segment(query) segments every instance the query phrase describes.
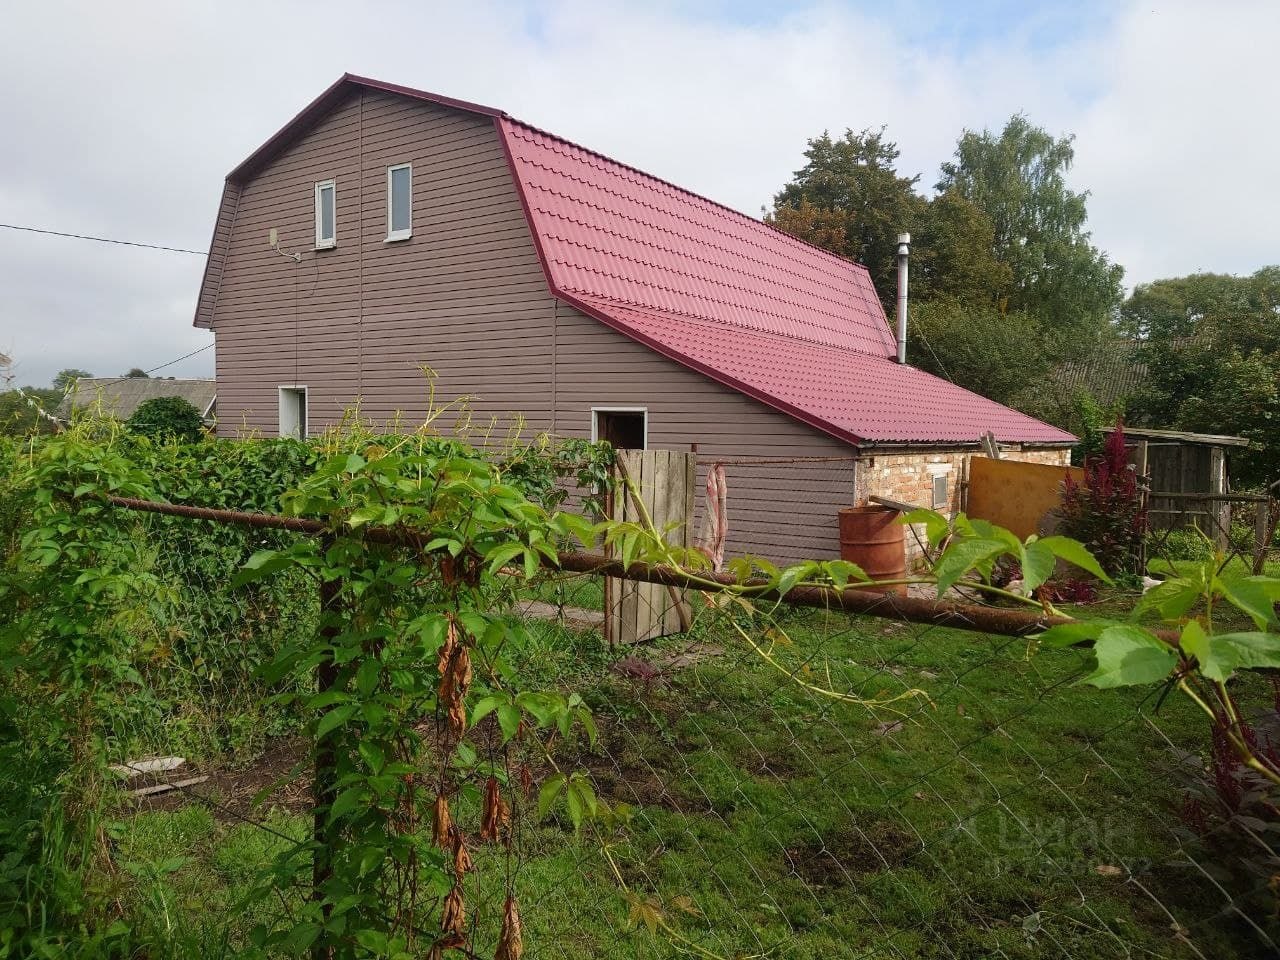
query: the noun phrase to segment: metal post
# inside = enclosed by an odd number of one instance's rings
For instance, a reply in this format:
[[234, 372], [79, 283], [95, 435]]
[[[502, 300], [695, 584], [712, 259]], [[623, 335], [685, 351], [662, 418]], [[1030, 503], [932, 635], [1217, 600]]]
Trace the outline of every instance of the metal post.
[[903, 233], [898, 235], [897, 264], [897, 300], [896, 304], [897, 336], [897, 363], [906, 364], [907, 313], [908, 299], [908, 268], [911, 237], [909, 233]]

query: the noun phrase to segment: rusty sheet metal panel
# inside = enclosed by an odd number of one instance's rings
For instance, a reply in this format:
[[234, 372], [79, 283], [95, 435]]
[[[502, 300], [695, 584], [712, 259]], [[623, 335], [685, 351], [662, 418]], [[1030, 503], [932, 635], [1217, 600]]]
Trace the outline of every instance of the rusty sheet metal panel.
[[966, 512], [968, 516], [983, 519], [1010, 530], [1021, 539], [1038, 532], [1044, 515], [1059, 505], [1063, 480], [1069, 474], [1079, 483], [1084, 484], [1084, 472], [1079, 468], [1040, 464], [974, 456], [970, 458]]

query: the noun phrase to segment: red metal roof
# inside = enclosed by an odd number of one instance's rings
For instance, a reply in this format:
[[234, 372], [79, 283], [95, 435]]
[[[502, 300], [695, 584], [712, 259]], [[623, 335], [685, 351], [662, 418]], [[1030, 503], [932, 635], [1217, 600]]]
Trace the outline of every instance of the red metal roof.
[[230, 182], [244, 182], [356, 88], [370, 88], [492, 117], [504, 146], [552, 294], [624, 334], [681, 363], [815, 427], [852, 443], [976, 443], [988, 429], [1002, 442], [1062, 444], [1075, 441], [1073, 435], [896, 361], [893, 335], [865, 267], [785, 235], [762, 222], [516, 120], [500, 110], [347, 73], [227, 176]]
[[1071, 443], [1073, 435], [895, 360], [895, 342], [865, 267], [790, 237], [761, 222], [503, 115], [496, 119], [553, 294], [674, 360], [850, 443], [974, 443], [989, 430], [1002, 442]]

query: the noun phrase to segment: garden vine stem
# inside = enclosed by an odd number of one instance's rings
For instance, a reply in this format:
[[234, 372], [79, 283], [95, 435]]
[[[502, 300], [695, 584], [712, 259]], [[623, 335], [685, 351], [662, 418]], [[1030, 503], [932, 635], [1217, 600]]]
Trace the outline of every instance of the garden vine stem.
[[[539, 556], [539, 564], [550, 569], [668, 585], [707, 592], [747, 593], [756, 599], [779, 601], [794, 606], [836, 609], [893, 620], [959, 628], [1006, 636], [1030, 636], [1058, 624], [1077, 622], [1069, 617], [1049, 617], [1029, 611], [873, 593], [860, 584], [841, 588], [802, 583], [783, 593], [763, 582], [742, 582], [729, 575], [706, 572], [697, 576], [677, 567], [636, 562], [628, 565], [604, 555], [586, 552], [563, 552], [554, 562]], [[119, 508], [225, 523], [290, 531], [309, 536], [322, 536], [332, 531], [330, 525], [317, 520], [168, 503], [110, 495], [103, 499]], [[366, 528], [362, 532], [367, 542], [412, 546], [418, 541], [410, 530], [393, 528]], [[1157, 630], [1155, 635], [1176, 648], [1179, 635], [1173, 630]]]

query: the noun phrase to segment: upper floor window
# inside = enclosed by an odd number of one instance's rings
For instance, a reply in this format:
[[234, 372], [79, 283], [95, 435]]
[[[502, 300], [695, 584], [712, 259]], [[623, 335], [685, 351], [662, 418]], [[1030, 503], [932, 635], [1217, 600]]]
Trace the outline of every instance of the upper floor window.
[[336, 247], [336, 180], [328, 180], [315, 183], [315, 245], [318, 250]]
[[393, 241], [406, 239], [412, 236], [412, 165], [407, 163], [389, 167], [387, 171], [388, 209], [388, 228], [387, 241]]

